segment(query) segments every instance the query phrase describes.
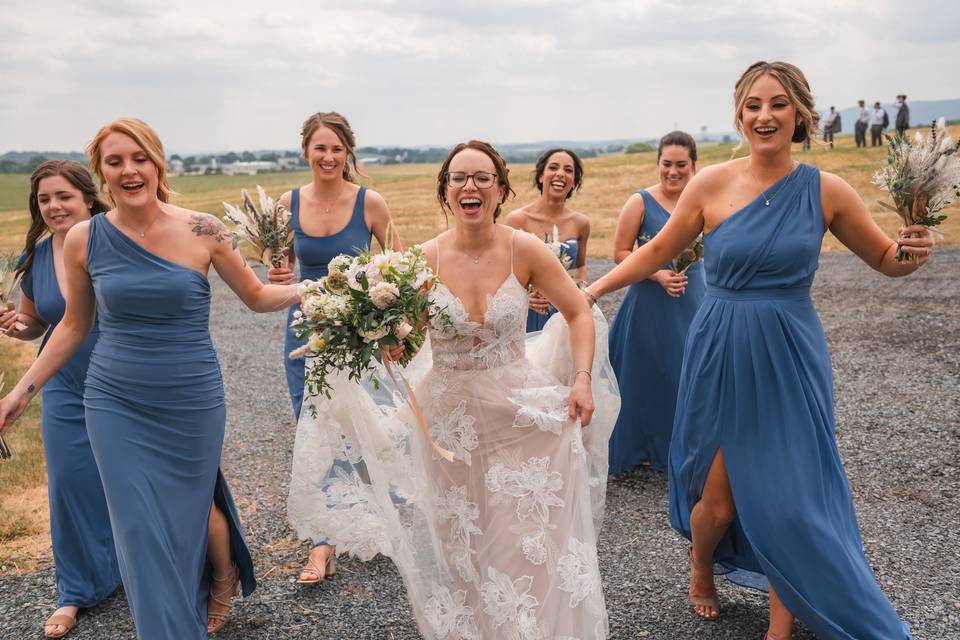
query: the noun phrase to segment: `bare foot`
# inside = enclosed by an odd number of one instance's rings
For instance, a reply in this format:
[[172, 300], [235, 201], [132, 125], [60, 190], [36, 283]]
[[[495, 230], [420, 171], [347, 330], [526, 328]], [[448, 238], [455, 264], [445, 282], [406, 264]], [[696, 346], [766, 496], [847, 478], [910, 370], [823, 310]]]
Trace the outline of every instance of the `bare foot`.
[[720, 610], [714, 580], [712, 563], [701, 563], [695, 560], [692, 546], [689, 552], [691, 567], [691, 580], [688, 594], [691, 604], [696, 614], [707, 620], [716, 620], [720, 614]]
[[[63, 624], [48, 624], [44, 624], [44, 635], [48, 638], [60, 638], [66, 635], [71, 628]], [[49, 618], [60, 615], [67, 616], [75, 620], [79, 610], [78, 606], [65, 606], [57, 609]]]

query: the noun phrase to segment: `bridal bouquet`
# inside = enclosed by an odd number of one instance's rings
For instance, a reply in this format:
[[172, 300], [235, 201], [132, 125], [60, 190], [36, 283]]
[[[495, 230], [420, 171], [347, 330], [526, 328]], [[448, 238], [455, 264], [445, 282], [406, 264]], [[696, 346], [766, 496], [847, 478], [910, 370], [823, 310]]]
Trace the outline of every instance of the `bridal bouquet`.
[[[20, 276], [16, 274], [16, 270], [19, 260], [18, 256], [11, 254], [0, 254], [0, 311], [6, 311], [7, 303], [12, 301], [13, 294], [19, 284]], [[18, 330], [22, 330], [25, 326], [18, 322], [14, 327]]]
[[233, 233], [235, 239], [241, 242], [252, 251], [251, 259], [267, 266], [277, 267], [286, 266], [288, 253], [293, 243], [293, 232], [290, 226], [291, 213], [280, 203], [267, 196], [263, 188], [257, 184], [259, 200], [259, 209], [255, 204], [246, 189], [241, 190], [241, 207], [224, 202], [225, 212], [224, 218], [235, 226]]
[[378, 347], [403, 344], [406, 349], [399, 363], [406, 366], [426, 340], [424, 328], [430, 320], [437, 319], [446, 326], [453, 326], [445, 310], [432, 303], [428, 295], [437, 279], [427, 264], [419, 247], [413, 247], [403, 252], [388, 251], [378, 254], [364, 252], [354, 257], [342, 253], [331, 260], [326, 278], [316, 282], [305, 281], [301, 286], [302, 308], [295, 313], [292, 325], [298, 338], [307, 343], [289, 355], [294, 358], [310, 356], [313, 360], [307, 368], [305, 381], [310, 393], [329, 395], [330, 387], [326, 377], [333, 371], [348, 370], [350, 379], [359, 381], [364, 373], [372, 368], [372, 359], [383, 361]]
[[[912, 142], [904, 137], [889, 138], [889, 146], [886, 164], [873, 176], [873, 183], [890, 194], [893, 204], [881, 201], [881, 205], [897, 213], [906, 225], [920, 225], [931, 227], [939, 225], [947, 216], [941, 212], [960, 196], [960, 142], [954, 144], [946, 127], [944, 118], [932, 123], [927, 138], [918, 132]], [[902, 261], [906, 255], [899, 249], [895, 257]], [[916, 256], [910, 253], [911, 259], [916, 260]]]
[[573, 259], [569, 252], [569, 248], [560, 240], [558, 227], [554, 225], [552, 231], [552, 237], [546, 233], [544, 236], [544, 241], [561, 263], [566, 270], [573, 268]]

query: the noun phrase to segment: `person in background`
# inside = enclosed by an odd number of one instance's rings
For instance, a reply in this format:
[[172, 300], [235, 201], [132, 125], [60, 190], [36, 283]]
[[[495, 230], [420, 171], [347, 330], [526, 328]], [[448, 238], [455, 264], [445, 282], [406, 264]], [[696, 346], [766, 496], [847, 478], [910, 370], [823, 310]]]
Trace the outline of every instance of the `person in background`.
[[897, 95], [897, 102], [898, 110], [895, 121], [896, 136], [903, 139], [909, 126], [909, 108], [906, 102], [906, 94]]
[[876, 101], [870, 114], [869, 124], [871, 135], [871, 146], [875, 147], [882, 145], [882, 137], [883, 131], [889, 123], [889, 118], [886, 112], [882, 107], [880, 102]]
[[833, 105], [831, 106], [828, 113], [824, 115], [823, 122], [824, 142], [829, 144], [831, 150], [834, 146], [834, 134], [840, 131], [840, 116]]
[[868, 123], [870, 119], [870, 111], [866, 109], [864, 100], [858, 100], [858, 104], [859, 112], [854, 131], [856, 148], [866, 147], [866, 132], [868, 127]]
[[[78, 610], [95, 606], [116, 590], [120, 583], [120, 575], [104, 490], [88, 436], [83, 404], [84, 384], [91, 354], [100, 335], [95, 325], [75, 355], [42, 389], [42, 436], [47, 473], [51, 539], [56, 573], [57, 610], [44, 624], [45, 638], [62, 638], [76, 625]], [[31, 221], [18, 271], [23, 275], [19, 309], [0, 309], [0, 331], [11, 338], [28, 341], [42, 337], [41, 352], [65, 311], [66, 268], [63, 253], [65, 237], [72, 227], [110, 209], [101, 197], [89, 171], [78, 163], [66, 160], [50, 160], [39, 165], [30, 178], [29, 206]]]
[[[336, 111], [312, 113], [304, 122], [301, 129], [301, 144], [304, 158], [309, 164], [312, 173], [310, 183], [281, 194], [280, 203], [291, 212], [291, 227], [294, 232], [294, 242], [288, 267], [269, 269], [267, 276], [270, 284], [287, 285], [293, 283], [295, 263], [299, 261], [301, 279], [317, 280], [326, 277], [329, 263], [338, 254], [355, 254], [370, 247], [372, 237], [376, 238], [382, 248], [388, 248], [388, 230], [393, 224], [386, 202], [379, 193], [357, 183], [356, 137], [347, 119]], [[290, 326], [300, 302], [289, 308], [283, 351], [284, 369], [295, 418], [299, 422], [305, 387], [305, 359], [290, 359], [288, 354], [303, 344]], [[296, 581], [301, 584], [315, 584], [336, 573], [336, 550], [321, 537], [313, 541], [307, 562]], [[391, 249], [402, 250], [398, 234], [392, 229]], [[337, 474], [332, 468], [328, 473]]]
[[[532, 233], [542, 240], [552, 239], [552, 233], [556, 228], [565, 250], [565, 256], [570, 263], [566, 266], [581, 287], [586, 285], [586, 260], [587, 244], [590, 233], [590, 222], [586, 215], [572, 209], [567, 203], [574, 193], [582, 187], [584, 169], [581, 160], [572, 150], [560, 148], [549, 149], [541, 155], [535, 166], [534, 183], [541, 195], [537, 200], [511, 212], [504, 218], [504, 224]], [[526, 327], [527, 332], [540, 331], [556, 310], [539, 291], [531, 291]]]
[[[665, 471], [675, 414], [676, 398], [687, 330], [705, 294], [705, 281], [702, 263], [696, 263], [684, 274], [677, 273], [671, 260], [647, 279], [631, 284], [610, 328], [609, 339], [610, 358], [621, 392], [621, 409], [610, 442], [609, 468], [611, 474], [619, 474], [646, 462], [656, 471]], [[683, 131], [674, 131], [662, 137], [657, 151], [658, 183], [631, 195], [620, 212], [614, 242], [614, 261], [620, 263], [630, 255], [638, 241], [641, 245], [656, 235], [667, 223], [684, 189], [696, 172], [697, 148], [693, 137]]]

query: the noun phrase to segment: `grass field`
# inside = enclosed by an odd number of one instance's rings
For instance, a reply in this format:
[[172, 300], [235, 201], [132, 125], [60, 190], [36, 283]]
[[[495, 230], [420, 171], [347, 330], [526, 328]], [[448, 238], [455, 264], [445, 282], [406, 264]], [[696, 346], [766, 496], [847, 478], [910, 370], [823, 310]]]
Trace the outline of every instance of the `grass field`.
[[[39, 443], [38, 412], [35, 405], [13, 432], [11, 446], [19, 453], [13, 462], [0, 463], [0, 574], [13, 554], [37, 546], [37, 536], [45, 535], [46, 521], [42, 452]], [[591, 217], [592, 233], [589, 250], [592, 257], [610, 257], [617, 216], [622, 205], [634, 190], [656, 183], [655, 153], [628, 154], [586, 160], [584, 188], [571, 201], [572, 206]], [[445, 228], [444, 218], [434, 195], [438, 165], [394, 165], [370, 167], [365, 183], [385, 196], [406, 244], [422, 242]], [[797, 159], [842, 176], [861, 194], [880, 226], [893, 236], [899, 220], [876, 203], [886, 195], [871, 184], [871, 177], [884, 160], [885, 148], [855, 149], [851, 136], [838, 137], [834, 151], [815, 145], [811, 151], [795, 153]], [[173, 177], [172, 186], [178, 193], [173, 202], [188, 208], [220, 214], [223, 200], [238, 202], [240, 189], [260, 184], [273, 196], [310, 181], [309, 172], [268, 174], [257, 176], [205, 176]], [[20, 251], [29, 219], [26, 204], [29, 187], [27, 175], [0, 175], [0, 252]], [[33, 355], [33, 346], [0, 339], [0, 365], [11, 382], [17, 380]], [[518, 196], [506, 204], [507, 211], [535, 199], [531, 164], [511, 166], [511, 178]], [[955, 204], [952, 214], [941, 228], [944, 244], [960, 243], [960, 209]], [[730, 159], [732, 148], [729, 144], [701, 149], [699, 167]], [[824, 250], [843, 249], [829, 233], [824, 240]], [[960, 127], [953, 126], [952, 135], [960, 135]]]
[[[626, 198], [639, 187], [650, 186], [656, 182], [655, 153], [630, 154], [587, 159], [584, 187], [571, 201], [572, 206], [588, 215], [592, 222], [590, 256], [605, 257], [610, 256], [617, 215]], [[446, 227], [434, 194], [438, 165], [389, 165], [368, 167], [364, 183], [380, 192], [385, 197], [406, 243], [424, 241]], [[896, 216], [880, 207], [876, 201], [886, 195], [871, 183], [873, 173], [885, 159], [885, 148], [856, 149], [850, 136], [837, 138], [836, 148], [831, 150], [815, 145], [811, 151], [795, 153], [798, 159], [839, 175], [850, 183], [866, 201], [879, 224], [891, 235], [898, 225]], [[178, 194], [173, 201], [184, 207], [218, 214], [222, 213], [222, 200], [238, 202], [240, 189], [260, 184], [273, 196], [309, 181], [309, 173], [268, 174], [255, 176], [180, 176], [171, 178], [172, 187]], [[26, 175], [0, 174], [0, 251], [13, 251], [21, 248], [28, 221], [26, 203], [29, 185]], [[536, 192], [532, 184], [532, 164], [511, 165], [511, 178], [518, 196], [506, 204], [506, 211], [535, 199]], [[729, 144], [701, 148], [699, 167], [730, 159], [732, 148]], [[952, 215], [940, 229], [947, 235], [942, 241], [952, 245], [960, 240], [960, 215]], [[824, 250], [839, 249], [839, 243], [828, 234], [824, 242]], [[960, 134], [960, 127], [952, 127], [954, 137]]]

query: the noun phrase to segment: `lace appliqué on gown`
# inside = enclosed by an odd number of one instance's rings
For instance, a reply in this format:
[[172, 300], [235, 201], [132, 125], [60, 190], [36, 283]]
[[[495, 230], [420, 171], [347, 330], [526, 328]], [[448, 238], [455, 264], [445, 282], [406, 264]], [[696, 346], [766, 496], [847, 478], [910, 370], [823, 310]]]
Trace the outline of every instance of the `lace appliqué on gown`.
[[[482, 322], [471, 321], [461, 301], [441, 284], [430, 295], [451, 315], [453, 331], [434, 325], [427, 343], [405, 372], [417, 393], [432, 439], [455, 456], [452, 462], [440, 458], [425, 441], [411, 413], [382, 372], [378, 372], [379, 392], [338, 377], [333, 384], [333, 399], [315, 398], [317, 419], [304, 410], [298, 428], [289, 506], [290, 519], [302, 537], [325, 537], [341, 551], [366, 559], [377, 551], [392, 557], [403, 576], [419, 629], [426, 638], [445, 640], [501, 639], [522, 640], [556, 639], [598, 640], [607, 636], [607, 623], [595, 545], [605, 500], [607, 443], [620, 403], [606, 351], [606, 323], [596, 310], [597, 350], [593, 367], [596, 414], [586, 430], [567, 418], [567, 398], [573, 377], [567, 326], [558, 313], [539, 334], [527, 341], [524, 331], [527, 308], [527, 290], [512, 273], [488, 300]], [[346, 469], [331, 481], [326, 474], [333, 463]]]

